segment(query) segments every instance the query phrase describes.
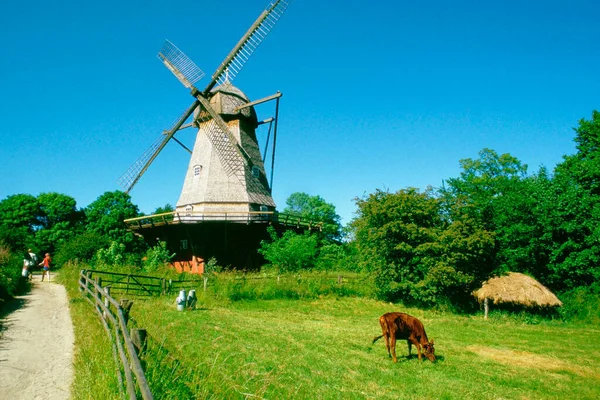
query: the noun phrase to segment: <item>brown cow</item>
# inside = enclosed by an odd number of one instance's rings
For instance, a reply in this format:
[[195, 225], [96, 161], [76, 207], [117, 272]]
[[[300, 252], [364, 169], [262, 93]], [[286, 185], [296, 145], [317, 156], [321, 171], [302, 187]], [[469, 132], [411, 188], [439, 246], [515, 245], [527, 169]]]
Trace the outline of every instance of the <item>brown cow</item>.
[[412, 344], [416, 345], [418, 352], [418, 359], [421, 360], [421, 348], [422, 346], [424, 355], [431, 361], [435, 361], [434, 346], [434, 339], [428, 340], [423, 324], [416, 318], [404, 313], [392, 312], [382, 315], [379, 319], [383, 334], [374, 338], [372, 343], [374, 343], [382, 337], [385, 337], [386, 346], [389, 354], [393, 359], [394, 362], [397, 362], [396, 352], [395, 347], [396, 343], [396, 339], [407, 339], [409, 357], [410, 357]]

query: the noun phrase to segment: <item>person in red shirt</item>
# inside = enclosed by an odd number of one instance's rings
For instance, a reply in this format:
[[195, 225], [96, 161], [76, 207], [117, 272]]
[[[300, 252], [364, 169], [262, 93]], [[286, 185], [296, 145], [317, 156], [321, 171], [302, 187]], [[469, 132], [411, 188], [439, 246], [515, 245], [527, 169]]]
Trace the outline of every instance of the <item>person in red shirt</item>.
[[39, 265], [43, 267], [41, 280], [43, 283], [44, 277], [44, 275], [47, 275], [48, 280], [46, 281], [50, 282], [50, 276], [49, 272], [51, 260], [50, 254], [46, 253], [44, 258], [40, 264]]

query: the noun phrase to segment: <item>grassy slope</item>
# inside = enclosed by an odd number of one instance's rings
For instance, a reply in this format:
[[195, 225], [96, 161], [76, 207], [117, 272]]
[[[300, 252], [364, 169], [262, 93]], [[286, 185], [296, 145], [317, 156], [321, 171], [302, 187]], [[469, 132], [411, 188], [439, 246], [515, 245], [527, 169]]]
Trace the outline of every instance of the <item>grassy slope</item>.
[[84, 299], [78, 290], [77, 268], [65, 268], [55, 275], [58, 282], [65, 285], [69, 299], [70, 313], [74, 326], [75, 342], [74, 365], [75, 375], [71, 390], [71, 399], [116, 399], [120, 399], [116, 368], [112, 355], [111, 345], [107, 334], [102, 325], [98, 316], [91, 304]]
[[[600, 351], [596, 346], [600, 331], [597, 326], [571, 325], [553, 322], [536, 325], [523, 325], [510, 320], [489, 320], [409, 309], [367, 299], [275, 300], [216, 303], [212, 300], [200, 301], [202, 309], [177, 313], [172, 298], [135, 301], [132, 314], [138, 325], [147, 329], [154, 343], [169, 351], [169, 357], [181, 361], [181, 366], [173, 362], [162, 365], [162, 371], [155, 371], [149, 361], [149, 374], [164, 381], [154, 387], [155, 398], [243, 398], [248, 397], [326, 399], [351, 398], [450, 398], [600, 398], [600, 368], [595, 360], [600, 359]], [[389, 361], [383, 340], [371, 346], [372, 337], [380, 334], [378, 316], [392, 310], [405, 311], [423, 320], [429, 337], [435, 338], [439, 362], [433, 364], [403, 357], [395, 364]], [[399, 356], [407, 355], [406, 345], [400, 342], [397, 348]]]

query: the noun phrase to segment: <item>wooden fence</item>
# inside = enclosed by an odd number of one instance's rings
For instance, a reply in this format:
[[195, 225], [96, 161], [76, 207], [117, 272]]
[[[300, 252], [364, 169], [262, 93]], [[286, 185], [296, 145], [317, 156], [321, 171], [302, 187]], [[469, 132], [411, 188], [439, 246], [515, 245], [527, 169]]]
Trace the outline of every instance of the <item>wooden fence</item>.
[[[125, 386], [130, 400], [138, 399], [138, 392], [144, 400], [153, 399], [139, 356], [144, 351], [146, 333], [144, 329], [128, 329], [129, 311], [134, 302], [127, 300], [117, 301], [111, 296], [118, 293], [136, 296], [148, 296], [169, 294], [184, 289], [196, 288], [202, 286], [206, 292], [208, 282], [211, 278], [206, 274], [199, 279], [187, 280], [173, 280], [150, 276], [118, 273], [94, 270], [81, 270], [79, 277], [80, 290], [84, 296], [94, 307], [112, 343], [115, 365], [120, 365], [116, 370], [121, 391], [123, 387], [122, 369], [125, 376]], [[274, 280], [281, 281], [279, 276], [249, 276], [224, 278], [228, 280]], [[338, 285], [357, 279], [353, 276], [345, 276], [338, 274], [328, 274], [321, 278], [335, 280]], [[283, 279], [314, 279], [314, 276], [288, 275]]]
[[[205, 292], [211, 279], [215, 279], [206, 274], [198, 277], [198, 279], [169, 279], [144, 275], [128, 274], [94, 270], [86, 270], [86, 272], [93, 279], [102, 281], [102, 287], [109, 287], [112, 294], [122, 294], [136, 296], [151, 296], [175, 293], [182, 289], [198, 288], [203, 287]], [[311, 279], [315, 279], [319, 278], [334, 281], [339, 285], [360, 279], [353, 275], [331, 274], [325, 274], [319, 277], [314, 275], [304, 276], [301, 274], [296, 275], [272, 276], [265, 276], [249, 274], [240, 276], [220, 278], [216, 279], [244, 281], [276, 280], [277, 282], [282, 281]]]
[[154, 399], [139, 359], [139, 353], [143, 351], [145, 344], [145, 329], [134, 329], [130, 332], [127, 325], [129, 311], [133, 303], [128, 300], [116, 301], [110, 294], [110, 287], [103, 287], [102, 277], [92, 278], [92, 271], [81, 270], [79, 280], [79, 285], [85, 299], [93, 305], [100, 318], [113, 346], [113, 356], [120, 367], [117, 370], [117, 377], [122, 391], [123, 381], [121, 373], [122, 367], [126, 380], [126, 389], [130, 400], [137, 400], [139, 392], [144, 400]]
[[190, 284], [201, 285], [202, 279], [186, 280], [174, 280], [144, 275], [128, 274], [94, 270], [86, 270], [86, 272], [92, 279], [101, 280], [103, 287], [109, 287], [112, 294], [123, 294], [135, 296], [151, 296], [168, 294], [173, 293], [183, 288], [187, 288]]

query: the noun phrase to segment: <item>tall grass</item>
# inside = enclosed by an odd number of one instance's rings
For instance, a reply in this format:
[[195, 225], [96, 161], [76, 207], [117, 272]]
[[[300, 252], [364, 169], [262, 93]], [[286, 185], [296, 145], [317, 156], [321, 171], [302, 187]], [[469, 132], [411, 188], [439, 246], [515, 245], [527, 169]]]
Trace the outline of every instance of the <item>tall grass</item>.
[[300, 299], [314, 299], [329, 296], [346, 297], [350, 296], [369, 297], [373, 295], [373, 286], [371, 281], [367, 276], [355, 273], [346, 272], [342, 275], [333, 273], [312, 271], [308, 272], [280, 274], [272, 273], [253, 273], [243, 274], [231, 272], [227, 273], [212, 274], [208, 277], [207, 294], [218, 299], [228, 299], [232, 301], [251, 300]]

